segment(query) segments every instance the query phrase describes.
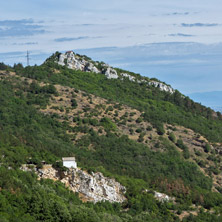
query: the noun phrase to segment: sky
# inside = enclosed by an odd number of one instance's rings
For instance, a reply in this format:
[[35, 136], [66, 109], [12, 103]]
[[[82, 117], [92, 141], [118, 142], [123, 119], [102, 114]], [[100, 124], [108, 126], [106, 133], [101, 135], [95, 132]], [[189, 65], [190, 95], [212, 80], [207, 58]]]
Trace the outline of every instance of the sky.
[[114, 0], [110, 1], [98, 0], [43, 0], [8, 0], [1, 2], [0, 13], [0, 61], [10, 65], [21, 62], [26, 66], [26, 51], [30, 51], [30, 65], [40, 64], [55, 51], [62, 51], [73, 50], [78, 53], [85, 54], [95, 60], [106, 62], [113, 66], [129, 70], [150, 77], [155, 77], [169, 84], [174, 88], [208, 106], [222, 106], [222, 98], [214, 99], [214, 104], [211, 99], [204, 100], [206, 93], [217, 92], [221, 95], [222, 71], [222, 0], [189, 0], [185, 1], [171, 0], [157, 0], [153, 1], [147, 0]]

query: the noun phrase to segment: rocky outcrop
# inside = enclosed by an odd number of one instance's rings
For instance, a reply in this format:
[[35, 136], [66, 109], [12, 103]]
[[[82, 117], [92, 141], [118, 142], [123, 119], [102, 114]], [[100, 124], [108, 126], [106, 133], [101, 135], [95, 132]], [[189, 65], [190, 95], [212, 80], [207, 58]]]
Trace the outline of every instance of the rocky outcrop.
[[88, 60], [83, 56], [76, 55], [73, 51], [68, 51], [68, 52], [60, 54], [57, 62], [58, 62], [59, 65], [66, 66], [70, 69], [79, 70], [86, 72], [90, 72], [106, 74], [104, 75], [109, 79], [116, 79], [119, 77], [116, 70], [109, 66], [110, 65], [104, 64], [104, 63], [100, 65], [100, 69], [99, 69], [95, 66], [99, 64], [97, 63], [95, 63], [96, 65]]
[[124, 193], [126, 192], [126, 188], [117, 182], [113, 179], [109, 178], [103, 176], [103, 174], [98, 172], [90, 174], [84, 171], [79, 168], [71, 168], [64, 172], [60, 172], [55, 169], [50, 165], [44, 165], [42, 169], [37, 169], [33, 164], [32, 166], [26, 165], [22, 165], [21, 169], [25, 171], [29, 171], [34, 170], [38, 174], [39, 178], [50, 179], [55, 180], [53, 181], [59, 180], [67, 186], [71, 191], [80, 193], [80, 198], [84, 201], [90, 201], [95, 203], [100, 201], [104, 201], [115, 202], [121, 203], [125, 201]]
[[149, 84], [147, 85], [150, 85], [158, 88], [162, 91], [168, 92], [172, 94], [176, 91], [171, 87], [163, 83], [156, 81], [151, 81], [147, 83]]
[[163, 83], [156, 81], [149, 81], [145, 79], [142, 79], [138, 80], [133, 76], [129, 74], [125, 73], [121, 73], [120, 75], [125, 78], [127, 78], [131, 81], [139, 83], [145, 83], [150, 86], [153, 86], [160, 89], [162, 91], [168, 92], [172, 94], [176, 91], [171, 87]]
[[175, 198], [173, 197], [171, 197], [166, 194], [155, 191], [147, 190], [147, 189], [143, 191], [146, 193], [150, 193], [154, 195], [154, 198], [160, 202], [164, 203], [165, 202], [172, 202], [170, 201], [174, 202], [175, 200]]
[[105, 72], [105, 76], [109, 79], [115, 79], [119, 78], [118, 74], [117, 74], [116, 70], [110, 67], [107, 67], [106, 71]]
[[113, 68], [107, 64], [103, 63], [93, 62], [90, 58], [83, 56], [78, 55], [76, 54], [72, 51], [67, 51], [69, 52], [59, 54], [59, 56], [57, 60], [56, 61], [59, 65], [66, 66], [71, 69], [84, 71], [85, 72], [91, 72], [104, 74], [107, 78], [108, 79], [116, 79], [121, 78], [119, 79], [127, 78], [131, 81], [139, 83], [145, 83], [151, 86], [157, 87], [158, 88], [162, 91], [168, 92], [172, 94], [176, 91], [171, 87], [163, 83], [156, 81], [149, 81], [146, 79], [141, 79], [139, 80], [135, 78], [136, 77], [127, 73], [121, 73], [118, 75], [117, 71]]
[[131, 81], [135, 81], [135, 77], [126, 73], [121, 73], [122, 76], [129, 79]]
[[70, 51], [63, 54], [62, 52], [59, 56], [58, 61], [57, 61], [59, 65], [66, 66], [71, 69], [85, 71], [85, 72], [89, 72], [100, 73], [100, 72], [94, 64], [89, 61], [88, 61], [82, 57], [75, 54], [74, 53], [73, 51]]
[[103, 176], [103, 174], [98, 172], [99, 173], [92, 173], [92, 175], [86, 172], [79, 169], [70, 169], [69, 171], [65, 172], [65, 177], [60, 181], [62, 182], [69, 186], [72, 191], [75, 192], [81, 193], [86, 199], [87, 200], [95, 202], [103, 201], [118, 202], [120, 203], [125, 201], [126, 199], [123, 195], [126, 191], [125, 187], [120, 184], [113, 179], [108, 178]]
[[154, 191], [154, 196], [158, 201], [162, 202], [166, 202], [175, 201], [175, 198], [169, 196], [163, 193], [161, 193]]

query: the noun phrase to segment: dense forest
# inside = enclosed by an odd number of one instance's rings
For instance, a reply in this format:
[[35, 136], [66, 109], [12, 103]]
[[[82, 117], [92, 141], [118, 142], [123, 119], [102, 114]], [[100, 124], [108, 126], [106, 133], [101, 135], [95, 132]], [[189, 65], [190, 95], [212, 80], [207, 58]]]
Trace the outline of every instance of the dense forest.
[[[154, 222], [167, 221], [180, 221], [179, 217], [182, 213], [195, 211], [195, 214], [188, 214], [181, 219], [185, 221], [222, 221], [222, 195], [219, 188], [216, 193], [213, 187], [213, 176], [206, 175], [200, 168], [197, 162], [191, 161], [189, 149], [183, 142], [183, 138], [176, 138], [173, 132], [167, 136], [164, 125], [182, 126], [195, 132], [207, 138], [210, 144], [221, 143], [222, 121], [221, 114], [194, 102], [177, 91], [172, 94], [161, 91], [157, 88], [141, 83], [117, 79], [107, 80], [103, 74], [88, 73], [69, 69], [55, 63], [49, 58], [43, 65], [24, 67], [20, 64], [16, 64], [12, 67], [0, 63], [0, 198], [0, 222], [23, 221], [55, 221], [92, 222], [100, 221], [135, 222], [150, 221]], [[142, 113], [137, 122], [148, 122], [153, 126], [149, 130], [155, 129], [158, 135], [156, 145], [156, 150], [151, 149], [151, 144], [140, 143], [143, 139], [143, 132], [139, 129], [140, 136], [138, 141], [132, 140], [126, 135], [117, 133], [117, 125], [106, 117], [101, 117], [100, 121], [88, 118], [74, 117], [73, 121], [77, 126], [71, 128], [67, 121], [60, 121], [57, 115], [46, 115], [39, 110], [45, 110], [53, 98], [59, 95], [56, 85], [66, 86], [74, 89], [77, 94], [79, 89], [110, 101], [117, 106], [123, 104], [138, 110]], [[35, 172], [23, 172], [20, 168], [23, 163], [32, 163], [41, 168], [42, 160], [53, 165], [64, 156], [75, 156], [80, 167], [89, 171], [102, 172], [105, 176], [114, 178], [127, 188], [126, 196], [127, 200], [122, 204], [117, 203], [101, 202], [94, 204], [90, 202], [83, 203], [77, 193], [73, 193], [60, 182], [47, 179], [38, 180]], [[154, 198], [152, 192], [143, 192], [146, 190], [157, 191], [165, 193], [176, 198], [176, 202], [160, 202]], [[211, 145], [206, 143], [203, 153], [212, 159], [216, 156]], [[85, 132], [83, 136], [73, 143], [73, 136], [68, 133], [69, 130]], [[78, 105], [74, 95], [71, 101], [72, 109], [77, 109]], [[94, 126], [101, 128], [101, 133], [95, 130]], [[93, 150], [89, 149], [89, 145], [95, 148]], [[158, 147], [164, 147], [164, 153], [162, 150]]]

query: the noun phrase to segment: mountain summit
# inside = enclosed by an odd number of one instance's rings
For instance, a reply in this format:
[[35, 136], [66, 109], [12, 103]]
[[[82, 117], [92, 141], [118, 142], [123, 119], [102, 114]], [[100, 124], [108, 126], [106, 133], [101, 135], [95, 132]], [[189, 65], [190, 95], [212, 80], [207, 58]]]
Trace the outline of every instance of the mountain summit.
[[114, 79], [121, 78], [119, 79], [127, 78], [131, 81], [137, 82], [140, 83], [145, 83], [159, 88], [160, 90], [172, 93], [176, 92], [175, 91], [172, 87], [163, 83], [159, 81], [150, 80], [149, 78], [143, 77], [139, 75], [135, 75], [135, 74], [118, 69], [116, 69], [103, 62], [96, 62], [91, 59], [91, 58], [77, 54], [76, 54], [72, 51], [68, 51], [64, 53], [60, 53], [58, 52], [52, 57], [56, 60], [53, 60], [60, 65], [68, 67], [70, 69], [76, 70], [80, 70], [84, 72], [88, 72], [99, 73], [103, 74], [109, 79]]

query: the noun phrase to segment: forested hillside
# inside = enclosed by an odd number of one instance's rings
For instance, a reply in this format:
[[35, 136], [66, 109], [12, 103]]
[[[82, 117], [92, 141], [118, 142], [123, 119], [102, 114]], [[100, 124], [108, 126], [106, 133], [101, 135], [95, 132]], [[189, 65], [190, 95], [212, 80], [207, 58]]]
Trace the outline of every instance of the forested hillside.
[[[193, 101], [176, 90], [174, 93], [165, 92], [152, 85], [148, 85], [143, 82], [132, 81], [128, 78], [107, 79], [103, 74], [73, 70], [55, 63], [56, 54], [51, 57], [41, 66], [29, 66], [24, 68], [21, 64], [17, 64], [12, 67], [0, 63], [0, 217], [0, 221], [54, 221], [87, 221], [130, 221], [134, 222], [147, 221], [221, 221], [222, 201], [222, 159], [220, 155], [222, 151], [222, 115]], [[104, 202], [96, 203], [82, 202], [78, 193], [71, 192], [64, 184], [47, 179], [38, 180], [35, 172], [25, 172], [20, 170], [21, 164], [34, 164], [41, 170], [42, 161], [57, 167], [64, 156], [75, 156], [80, 167], [89, 172], [102, 172], [106, 177], [114, 178], [126, 188], [126, 200], [123, 204]], [[175, 200], [162, 202], [157, 200], [154, 195], [155, 191], [167, 194]], [[140, 75], [124, 71], [138, 80], [143, 79]], [[123, 71], [116, 69], [117, 74]]]

